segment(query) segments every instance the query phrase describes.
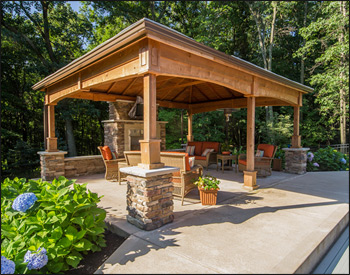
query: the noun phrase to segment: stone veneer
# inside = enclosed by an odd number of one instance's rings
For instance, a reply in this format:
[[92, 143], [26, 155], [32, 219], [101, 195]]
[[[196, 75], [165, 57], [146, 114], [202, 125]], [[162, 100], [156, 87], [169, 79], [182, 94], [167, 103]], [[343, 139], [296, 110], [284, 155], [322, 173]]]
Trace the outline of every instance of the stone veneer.
[[52, 180], [60, 176], [64, 176], [68, 178], [85, 175], [101, 173], [105, 173], [105, 166], [101, 155], [85, 156], [72, 157], [64, 158], [64, 155], [68, 153], [63, 151], [55, 152], [48, 152], [44, 151], [42, 152], [37, 152], [40, 156], [41, 170], [41, 178], [44, 180]]
[[[127, 174], [127, 209], [128, 213], [127, 218], [128, 222], [144, 230], [153, 230], [173, 221], [174, 220], [173, 209], [173, 193], [172, 172], [180, 170], [178, 168], [168, 167], [157, 169], [147, 170], [136, 167], [121, 168], [122, 172]], [[146, 175], [148, 171], [150, 175]]]
[[68, 153], [64, 151], [53, 152], [49, 152], [43, 151], [37, 153], [40, 155], [41, 173], [41, 178], [44, 180], [54, 180], [52, 179], [57, 178], [60, 176], [65, 176], [65, 170], [64, 155]]
[[283, 148], [282, 150], [286, 151], [285, 152], [285, 172], [295, 174], [302, 174], [306, 173], [307, 161], [307, 151], [311, 148]]
[[90, 156], [85, 156], [69, 157], [64, 159], [64, 164], [65, 177], [69, 178], [78, 176], [94, 174], [103, 173], [105, 172], [105, 166], [102, 158], [101, 155], [94, 155]]

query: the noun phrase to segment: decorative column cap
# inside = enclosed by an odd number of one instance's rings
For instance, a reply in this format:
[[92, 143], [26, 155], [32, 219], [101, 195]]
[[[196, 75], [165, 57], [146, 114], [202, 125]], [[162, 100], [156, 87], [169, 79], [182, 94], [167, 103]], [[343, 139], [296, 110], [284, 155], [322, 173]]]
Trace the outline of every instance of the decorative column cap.
[[309, 148], [282, 148], [282, 150], [287, 151], [307, 151], [311, 149]]
[[146, 177], [153, 177], [168, 174], [172, 173], [177, 172], [181, 169], [180, 168], [168, 166], [164, 166], [163, 168], [151, 169], [143, 169], [137, 166], [134, 166], [130, 167], [126, 167], [120, 168], [120, 172], [133, 175], [136, 176], [148, 178]]
[[50, 152], [44, 151], [41, 151], [37, 152], [37, 154], [42, 155], [57, 155], [66, 154], [69, 152], [64, 151]]

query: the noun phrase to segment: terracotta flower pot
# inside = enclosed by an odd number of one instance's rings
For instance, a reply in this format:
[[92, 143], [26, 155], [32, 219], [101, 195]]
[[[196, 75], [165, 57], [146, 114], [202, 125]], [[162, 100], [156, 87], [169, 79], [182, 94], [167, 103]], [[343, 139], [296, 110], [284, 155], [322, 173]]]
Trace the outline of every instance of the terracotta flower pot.
[[223, 151], [222, 154], [225, 155], [230, 155], [232, 153], [229, 151]]
[[202, 205], [216, 205], [217, 198], [217, 194], [219, 189], [213, 190], [205, 190], [202, 188], [198, 188], [200, 193], [200, 198]]

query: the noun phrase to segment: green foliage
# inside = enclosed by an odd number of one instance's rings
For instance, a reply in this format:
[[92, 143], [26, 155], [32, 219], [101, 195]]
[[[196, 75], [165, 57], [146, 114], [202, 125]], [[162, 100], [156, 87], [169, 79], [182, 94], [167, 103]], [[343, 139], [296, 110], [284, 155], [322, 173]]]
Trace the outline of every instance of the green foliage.
[[220, 180], [208, 174], [207, 175], [203, 177], [203, 176], [198, 178], [198, 180], [193, 183], [199, 187], [197, 188], [202, 188], [205, 190], [219, 190], [219, 188]]
[[[42, 180], [28, 180], [24, 178], [6, 179], [1, 183], [1, 254], [16, 263], [16, 272], [23, 273], [26, 266], [22, 264], [24, 255], [29, 250], [35, 251], [40, 247], [46, 248], [49, 262], [41, 271], [45, 272], [56, 273], [67, 270], [71, 267], [77, 267], [84, 254], [90, 251], [97, 251], [106, 246], [103, 235], [105, 226], [104, 220], [106, 216], [106, 211], [97, 207], [100, 197], [86, 188], [86, 184], [80, 185], [63, 177], [59, 177], [50, 183]], [[27, 192], [33, 192], [38, 199], [33, 206], [24, 213], [13, 210], [12, 203], [17, 196]]]
[[321, 148], [314, 153], [313, 152], [314, 158], [309, 152], [308, 156], [307, 167], [307, 171], [349, 171], [349, 155], [344, 154], [328, 146], [325, 148]]

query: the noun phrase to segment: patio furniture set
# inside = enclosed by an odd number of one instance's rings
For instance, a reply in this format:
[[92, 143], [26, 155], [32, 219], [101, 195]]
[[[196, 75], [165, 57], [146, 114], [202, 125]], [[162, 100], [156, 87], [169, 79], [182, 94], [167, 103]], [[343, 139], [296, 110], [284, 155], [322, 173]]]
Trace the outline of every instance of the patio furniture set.
[[[233, 169], [232, 165], [235, 161], [235, 171], [237, 174], [237, 167], [240, 172], [246, 169], [246, 154], [234, 155], [230, 155], [220, 154], [220, 142], [189, 142], [184, 152], [176, 152], [172, 151], [160, 153], [161, 162], [166, 166], [178, 167], [181, 171], [173, 173], [172, 181], [174, 188], [173, 194], [180, 197], [183, 206], [184, 197], [192, 190], [198, 187], [192, 183], [197, 179], [203, 175], [203, 168], [208, 169], [210, 164], [216, 164], [218, 169], [220, 159], [221, 163], [221, 168], [223, 173], [225, 168]], [[122, 174], [119, 169], [123, 167], [136, 166], [141, 162], [141, 151], [124, 151], [124, 158], [117, 158], [116, 152], [112, 152], [108, 146], [98, 146], [106, 168], [105, 180], [116, 181], [121, 185], [121, 181], [126, 175]], [[266, 144], [259, 144], [255, 158], [255, 169], [259, 176], [265, 177], [271, 175], [271, 163], [277, 150], [277, 146]], [[224, 165], [227, 160], [229, 165]]]

